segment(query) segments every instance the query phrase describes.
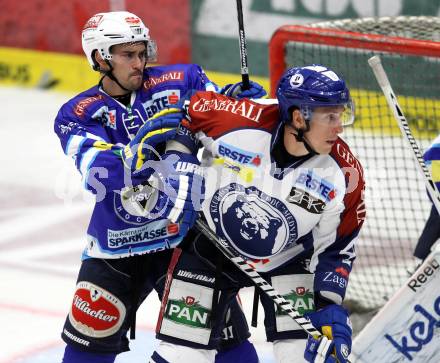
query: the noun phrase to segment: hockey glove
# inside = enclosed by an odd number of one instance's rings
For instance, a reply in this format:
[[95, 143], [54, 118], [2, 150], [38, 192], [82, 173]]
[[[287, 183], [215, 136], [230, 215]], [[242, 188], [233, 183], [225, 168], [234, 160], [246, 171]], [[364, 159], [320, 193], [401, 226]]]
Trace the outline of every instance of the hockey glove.
[[175, 136], [179, 123], [184, 117], [182, 110], [178, 108], [168, 108], [157, 113], [153, 116], [143, 125], [141, 127], [134, 138], [126, 145], [121, 154], [123, 162], [126, 168], [130, 169], [133, 173], [139, 171], [145, 161], [151, 158], [153, 154], [157, 154], [155, 148], [158, 144], [163, 143], [171, 139]]
[[342, 306], [335, 304], [331, 304], [315, 312], [305, 314], [316, 328], [322, 331], [323, 337], [318, 340], [309, 336], [307, 343], [304, 358], [309, 362], [318, 363], [316, 362], [331, 363], [349, 363], [348, 359], [351, 351], [352, 339], [352, 329], [348, 313]]
[[[160, 217], [169, 219], [173, 223], [177, 223], [180, 225], [179, 230], [179, 235], [184, 236], [187, 232], [194, 224], [200, 210], [204, 197], [205, 190], [203, 172], [198, 159], [192, 155], [173, 151], [165, 153], [162, 160], [154, 162], [156, 166], [153, 175], [156, 180], [156, 186], [159, 190], [157, 206], [156, 210]], [[147, 168], [149, 163], [147, 160], [146, 164]]]
[[261, 98], [267, 95], [267, 94], [263, 87], [256, 82], [250, 81], [250, 85], [249, 89], [245, 90], [242, 89], [242, 82], [237, 83], [233, 84], [227, 84], [221, 89], [220, 93], [230, 97], [233, 97], [238, 99], [247, 98], [251, 98], [255, 99], [257, 98]]

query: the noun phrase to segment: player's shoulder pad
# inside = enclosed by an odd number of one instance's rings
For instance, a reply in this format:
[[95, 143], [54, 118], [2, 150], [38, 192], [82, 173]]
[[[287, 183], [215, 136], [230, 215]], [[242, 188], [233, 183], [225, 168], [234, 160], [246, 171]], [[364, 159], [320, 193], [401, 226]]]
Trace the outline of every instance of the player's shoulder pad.
[[63, 106], [65, 112], [69, 113], [73, 116], [80, 119], [85, 119], [92, 114], [104, 104], [104, 100], [106, 96], [99, 92], [99, 90], [97, 86], [81, 93], [74, 97], [65, 104]]
[[163, 65], [147, 67], [144, 71], [144, 81], [143, 88], [148, 89], [161, 84], [166, 84], [172, 82], [183, 82], [186, 78], [191, 69], [192, 64], [174, 64], [170, 65]]
[[354, 231], [359, 229], [365, 219], [366, 214], [365, 207], [365, 184], [363, 168], [360, 162], [353, 154], [346, 142], [339, 137], [332, 149], [330, 155], [339, 166], [345, 178], [346, 189], [345, 193], [344, 200], [346, 218], [344, 218], [344, 222], [338, 227], [338, 235], [350, 235]]
[[231, 131], [239, 129], [259, 129], [271, 132], [275, 128], [278, 123], [279, 114], [277, 105], [272, 102], [262, 103], [247, 99], [238, 100], [218, 93], [206, 91], [202, 91], [194, 93], [190, 100], [188, 111], [191, 121], [183, 123], [187, 128], [194, 133], [202, 131], [207, 135], [216, 138]]
[[338, 138], [331, 151], [330, 155], [336, 162], [340, 167], [340, 168], [348, 171], [347, 168], [352, 168], [356, 170], [359, 174], [362, 179], [364, 175], [363, 168], [359, 160], [354, 156], [347, 143], [339, 137]]
[[209, 80], [202, 68], [202, 67], [196, 64], [173, 64], [169, 65], [148, 67], [144, 72], [144, 80], [143, 89], [147, 90], [153, 87], [173, 83], [191, 89], [215, 91], [219, 90], [218, 86], [213, 82]]
[[179, 70], [185, 71], [189, 71], [187, 70], [194, 68], [195, 66], [199, 67], [196, 64], [176, 63], [175, 64], [165, 65], [150, 66], [146, 68], [145, 69], [144, 73], [151, 76], [152, 75], [158, 75], [171, 71], [181, 71]]

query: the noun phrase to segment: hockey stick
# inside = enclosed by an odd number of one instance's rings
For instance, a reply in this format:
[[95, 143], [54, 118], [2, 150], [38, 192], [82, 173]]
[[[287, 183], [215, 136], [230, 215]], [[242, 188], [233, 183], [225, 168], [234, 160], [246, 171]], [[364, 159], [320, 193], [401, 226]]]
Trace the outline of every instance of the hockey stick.
[[315, 338], [318, 339], [323, 335], [314, 327], [310, 320], [299, 314], [286, 299], [275, 290], [272, 285], [268, 283], [265, 279], [246, 262], [247, 261], [235, 252], [226, 240], [222, 239], [215, 234], [206, 223], [199, 219], [196, 222], [196, 227], [201, 232], [230, 260], [251, 279], [254, 284], [258, 287], [268, 296], [273, 300], [275, 304], [295, 321], [306, 333]]
[[239, 31], [239, 45], [240, 53], [241, 67], [242, 83], [243, 85], [241, 89], [246, 90], [250, 88], [249, 77], [248, 67], [247, 54], [247, 50], [246, 39], [245, 35], [243, 18], [242, 1], [240, 0], [236, 0]]
[[374, 56], [367, 60], [372, 69], [377, 81], [383, 92], [389, 106], [392, 111], [395, 118], [404, 137], [407, 141], [413, 152], [413, 155], [418, 164], [420, 172], [422, 172], [427, 190], [438, 212], [440, 213], [440, 195], [432, 179], [429, 171], [424, 161], [422, 153], [412, 133], [409, 125], [399, 105], [386, 73], [383, 67], [379, 56]]

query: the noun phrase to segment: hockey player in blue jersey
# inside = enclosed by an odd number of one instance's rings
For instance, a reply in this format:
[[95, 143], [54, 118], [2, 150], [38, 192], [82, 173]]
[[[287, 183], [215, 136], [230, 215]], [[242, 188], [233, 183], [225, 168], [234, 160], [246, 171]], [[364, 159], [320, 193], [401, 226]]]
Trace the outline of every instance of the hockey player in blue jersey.
[[[432, 246], [440, 239], [440, 217], [435, 205], [432, 205], [430, 213], [423, 230], [420, 236], [414, 251], [414, 256], [422, 260], [423, 260], [430, 254]], [[438, 191], [440, 188], [440, 136], [437, 137], [426, 151], [424, 154], [424, 158], [427, 165], [431, 170], [432, 178], [435, 183]]]
[[[348, 314], [342, 305], [355, 254], [355, 244], [365, 216], [363, 168], [339, 135], [354, 119], [354, 107], [344, 80], [326, 66], [312, 65], [290, 69], [281, 77], [277, 90], [277, 100], [237, 100], [210, 92], [198, 92], [192, 97], [188, 107], [189, 120], [182, 121], [182, 130], [167, 146], [195, 154], [201, 143], [204, 147], [202, 164], [205, 168], [206, 193], [202, 207], [203, 215], [210, 227], [267, 280], [302, 314], [309, 316], [314, 326], [330, 339], [307, 339], [307, 335], [295, 321], [275, 308], [274, 302], [264, 294], [260, 298], [265, 311], [266, 338], [272, 342], [277, 363], [305, 362], [347, 363], [351, 348], [352, 330]], [[174, 270], [168, 274], [157, 331], [161, 342], [151, 358], [155, 363], [171, 363], [191, 361], [192, 353], [197, 350], [198, 362], [213, 362], [224, 314], [239, 289], [252, 283], [232, 263], [216, 253], [209, 240], [193, 228], [184, 239], [191, 247], [175, 251]], [[216, 314], [208, 315], [205, 311], [212, 306]]]
[[[65, 154], [71, 156], [82, 176], [84, 187], [96, 195], [96, 202], [87, 232], [87, 245], [84, 250], [73, 301], [61, 337], [67, 343], [63, 363], [90, 362], [110, 363], [114, 361], [117, 354], [129, 350], [127, 335], [129, 328], [134, 337], [136, 309], [164, 277], [171, 257], [170, 250], [180, 244], [187, 231], [193, 224], [203, 196], [203, 180], [197, 173], [199, 162], [194, 156], [177, 152], [165, 152], [165, 142], [174, 137], [183, 114], [179, 110], [169, 108], [183, 100], [192, 90], [219, 91], [218, 87], [210, 81], [199, 65], [187, 64], [147, 67], [147, 62], [154, 59], [156, 51], [155, 44], [141, 19], [129, 12], [98, 13], [87, 21], [82, 32], [82, 47], [92, 68], [103, 76], [98, 85], [77, 95], [61, 107], [55, 121], [55, 129]], [[237, 340], [256, 360], [255, 351], [246, 340], [248, 336], [247, 324], [237, 304], [230, 311]], [[265, 94], [261, 86], [252, 82], [249, 90], [241, 91], [240, 84], [230, 85], [220, 91], [238, 97], [259, 97]]]

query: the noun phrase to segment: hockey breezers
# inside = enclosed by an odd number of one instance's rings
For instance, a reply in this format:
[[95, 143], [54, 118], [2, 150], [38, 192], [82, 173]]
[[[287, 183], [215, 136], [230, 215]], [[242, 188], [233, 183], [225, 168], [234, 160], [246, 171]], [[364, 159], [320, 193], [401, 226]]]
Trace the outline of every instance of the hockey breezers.
[[293, 307], [289, 301], [288, 301], [274, 289], [272, 285], [268, 283], [264, 278], [247, 263], [245, 259], [238, 254], [230, 245], [226, 240], [222, 239], [215, 234], [206, 223], [199, 219], [195, 223], [196, 228], [206, 236], [220, 251], [251, 279], [253, 283], [272, 299], [275, 304], [288, 315], [309, 335], [317, 339], [321, 337], [322, 333], [313, 326], [310, 320], [304, 317], [297, 311]]
[[247, 263], [245, 259], [238, 254], [230, 245], [227, 240], [222, 239], [214, 233], [206, 223], [200, 219], [195, 222], [195, 227], [209, 239], [227, 258], [250, 278], [256, 287], [260, 288], [262, 292], [266, 294], [275, 304], [289, 316], [309, 335], [316, 339], [320, 339], [322, 337], [322, 333], [314, 327], [310, 320], [302, 316], [298, 311], [293, 308], [292, 304], [288, 301], [279, 293], [275, 290], [273, 286], [266, 281], [258, 272]]

